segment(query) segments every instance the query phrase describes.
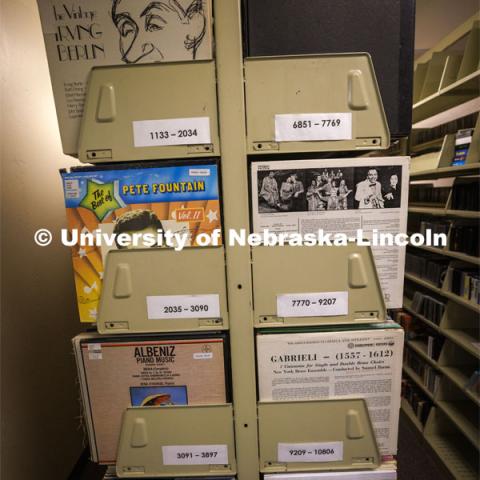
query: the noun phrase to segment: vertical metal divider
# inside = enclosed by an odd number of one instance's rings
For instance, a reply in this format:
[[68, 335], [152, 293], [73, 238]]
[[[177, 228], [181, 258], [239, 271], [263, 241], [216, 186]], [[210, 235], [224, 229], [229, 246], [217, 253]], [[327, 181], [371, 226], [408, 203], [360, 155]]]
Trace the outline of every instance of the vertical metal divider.
[[[246, 126], [244, 97], [241, 8], [240, 0], [214, 0], [214, 19], [221, 157], [221, 165], [223, 196], [224, 230], [226, 239], [229, 229], [239, 230], [243, 228], [249, 231], [248, 174], [246, 152]], [[238, 480], [256, 480], [259, 476], [256, 378], [250, 250], [248, 246], [230, 246], [226, 243], [227, 286], [229, 310], [234, 419]]]

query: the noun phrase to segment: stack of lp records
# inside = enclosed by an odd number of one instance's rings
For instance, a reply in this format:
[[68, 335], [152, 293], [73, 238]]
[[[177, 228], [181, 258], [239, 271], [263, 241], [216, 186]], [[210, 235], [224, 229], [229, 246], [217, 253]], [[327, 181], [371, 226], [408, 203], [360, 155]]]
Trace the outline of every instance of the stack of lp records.
[[371, 471], [361, 471], [337, 472], [309, 473], [268, 474], [263, 477], [264, 480], [397, 480], [397, 473], [395, 465], [385, 464], [375, 470]]
[[259, 398], [261, 402], [315, 400], [349, 398], [365, 398], [380, 452], [383, 456], [396, 455], [399, 415], [403, 343], [404, 333], [400, 326], [392, 323], [366, 327], [335, 327], [335, 331], [325, 327], [297, 333], [291, 330], [287, 333], [277, 333], [279, 330], [265, 330], [257, 335]]
[[[201, 480], [234, 480], [234, 477], [219, 477], [217, 476], [213, 477], [207, 476], [209, 477], [201, 477]], [[193, 477], [170, 477], [168, 478], [163, 478], [163, 480], [199, 480], [199, 477], [191, 478]], [[119, 480], [119, 478], [114, 474], [106, 473], [102, 480]], [[385, 477], [379, 477], [378, 480], [395, 480], [392, 476], [392, 479]], [[372, 480], [377, 480], [377, 477], [372, 477]], [[362, 478], [361, 480], [363, 480], [363, 476]], [[364, 480], [368, 480], [367, 478]]]
[[77, 154], [77, 141], [83, 112], [88, 76], [93, 67], [112, 65], [130, 65], [161, 62], [209, 60], [212, 56], [211, 0], [181, 0], [169, 2], [128, 2], [117, 0], [81, 0], [70, 2], [59, 0], [37, 0], [40, 14], [64, 154]]
[[[174, 163], [160, 166], [156, 163], [140, 164], [122, 164], [121, 168], [108, 166], [74, 168], [69, 172], [61, 170], [72, 251], [72, 256], [80, 322], [96, 322], [107, 252], [112, 249], [131, 248], [118, 242], [121, 235], [132, 237], [132, 247], [175, 246], [175, 248], [198, 246], [199, 236], [210, 237], [215, 230], [221, 228], [221, 219], [218, 173], [216, 160], [196, 161], [186, 163]], [[134, 245], [134, 234], [143, 234], [142, 241]], [[171, 236], [172, 243], [168, 244], [167, 234]], [[147, 233], [151, 241], [147, 244]]]
[[225, 334], [215, 333], [214, 334], [150, 335], [122, 337], [109, 337], [96, 334], [81, 334], [73, 339], [91, 448], [92, 459], [102, 464], [114, 464], [117, 456], [117, 445], [121, 428], [122, 414], [128, 406], [154, 406], [220, 404], [229, 401], [228, 360], [228, 345]]
[[[252, 215], [253, 232], [260, 234], [267, 230], [278, 235], [285, 234], [307, 236], [313, 236], [316, 245], [336, 245], [335, 238], [345, 237], [357, 240], [362, 244], [370, 243], [379, 280], [387, 309], [402, 308], [405, 258], [405, 246], [401, 240], [406, 240], [408, 204], [409, 157], [385, 157], [380, 158], [342, 158], [278, 161], [261, 161], [251, 163]], [[324, 272], [319, 275], [335, 275], [336, 271]]]

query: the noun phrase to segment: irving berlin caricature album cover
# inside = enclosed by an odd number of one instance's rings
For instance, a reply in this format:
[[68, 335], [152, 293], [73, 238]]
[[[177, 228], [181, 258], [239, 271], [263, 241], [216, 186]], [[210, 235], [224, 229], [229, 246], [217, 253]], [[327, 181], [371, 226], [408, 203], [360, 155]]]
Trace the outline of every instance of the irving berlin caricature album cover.
[[46, 48], [64, 154], [73, 154], [77, 153], [77, 142], [83, 110], [89, 73], [92, 67], [178, 61], [207, 60], [212, 58], [211, 19], [211, 0], [174, 0], [162, 1], [140, 0], [80, 0], [67, 2], [59, 0], [38, 0], [38, 4]]

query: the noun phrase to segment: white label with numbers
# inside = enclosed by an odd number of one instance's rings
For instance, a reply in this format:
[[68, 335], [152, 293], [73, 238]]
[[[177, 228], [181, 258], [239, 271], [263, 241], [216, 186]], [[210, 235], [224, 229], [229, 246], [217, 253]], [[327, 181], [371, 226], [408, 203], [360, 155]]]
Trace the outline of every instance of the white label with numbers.
[[89, 360], [102, 360], [103, 358], [103, 356], [101, 352], [89, 352], [88, 356], [89, 358]]
[[220, 317], [220, 308], [219, 295], [215, 294], [207, 294], [203, 295], [181, 295], [159, 296], [146, 296], [147, 306], [147, 313], [148, 319], [154, 320], [161, 319], [200, 318], [209, 318]]
[[352, 113], [313, 113], [311, 114], [281, 114], [275, 115], [275, 141], [279, 142], [298, 141], [344, 140], [352, 139]]
[[194, 117], [190, 118], [183, 118], [141, 121], [133, 121], [134, 147], [165, 146], [193, 144], [207, 144], [211, 143], [210, 127], [209, 117]]
[[162, 446], [163, 465], [205, 465], [228, 464], [228, 449], [227, 445], [188, 445], [178, 446], [175, 445], [171, 446]]
[[277, 295], [277, 317], [307, 317], [348, 315], [348, 291], [341, 292], [302, 293], [288, 294]]
[[343, 461], [343, 442], [323, 442], [321, 443], [299, 443], [293, 444], [279, 443], [277, 447], [278, 462], [320, 462]]

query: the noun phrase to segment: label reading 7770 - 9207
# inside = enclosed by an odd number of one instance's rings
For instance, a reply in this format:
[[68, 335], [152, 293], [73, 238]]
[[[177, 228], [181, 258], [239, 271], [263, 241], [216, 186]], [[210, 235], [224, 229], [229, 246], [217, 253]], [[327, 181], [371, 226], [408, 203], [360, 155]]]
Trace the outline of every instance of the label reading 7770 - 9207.
[[277, 295], [277, 316], [282, 317], [305, 317], [348, 315], [348, 291], [340, 292], [299, 293], [291, 294], [287, 294]]

